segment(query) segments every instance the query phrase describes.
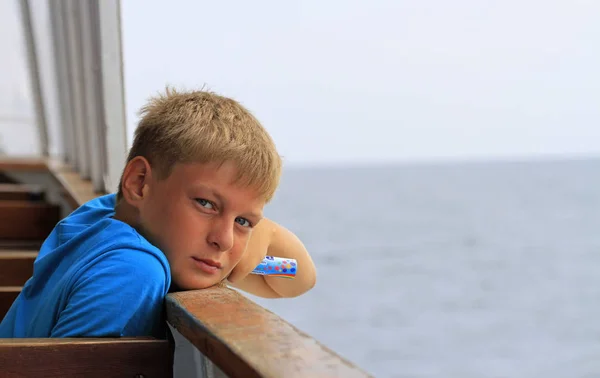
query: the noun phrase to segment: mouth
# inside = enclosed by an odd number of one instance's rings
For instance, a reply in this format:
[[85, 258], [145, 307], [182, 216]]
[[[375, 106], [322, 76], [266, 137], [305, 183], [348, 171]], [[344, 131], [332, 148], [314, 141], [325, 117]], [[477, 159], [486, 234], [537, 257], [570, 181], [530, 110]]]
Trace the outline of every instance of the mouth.
[[218, 262], [210, 259], [203, 259], [195, 257], [192, 257], [192, 259], [198, 268], [204, 272], [208, 274], [214, 274], [221, 270], [221, 263]]

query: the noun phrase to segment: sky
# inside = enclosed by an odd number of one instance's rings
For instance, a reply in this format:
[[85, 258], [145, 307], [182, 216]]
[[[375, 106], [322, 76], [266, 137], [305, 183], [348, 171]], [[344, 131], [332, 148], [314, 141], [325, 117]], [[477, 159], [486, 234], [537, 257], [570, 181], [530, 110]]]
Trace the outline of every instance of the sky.
[[[512, 0], [496, 1], [466, 0], [409, 0], [251, 1], [198, 2], [191, 0], [122, 0], [122, 18], [127, 121], [130, 136], [137, 121], [137, 111], [148, 97], [170, 85], [180, 88], [207, 88], [240, 101], [260, 119], [273, 137], [286, 162], [293, 164], [344, 164], [424, 160], [520, 158], [561, 155], [600, 155], [600, 19], [600, 1]], [[0, 24], [10, 15], [0, 11]]]
[[21, 33], [20, 15], [17, 12], [17, 1], [0, 1], [0, 51], [2, 51], [2, 59], [0, 59], [0, 120], [8, 118], [16, 119], [27, 118], [30, 111], [30, 98], [27, 77], [27, 67], [25, 63], [23, 40]]

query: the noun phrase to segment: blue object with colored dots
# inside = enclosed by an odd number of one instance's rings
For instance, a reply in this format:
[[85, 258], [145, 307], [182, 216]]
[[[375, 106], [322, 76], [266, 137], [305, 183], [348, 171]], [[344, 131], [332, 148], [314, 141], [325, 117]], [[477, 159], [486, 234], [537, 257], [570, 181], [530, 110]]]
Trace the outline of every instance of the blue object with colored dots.
[[261, 263], [252, 271], [253, 274], [277, 277], [294, 278], [296, 274], [297, 270], [297, 262], [295, 259], [283, 258], [271, 256], [265, 256]]

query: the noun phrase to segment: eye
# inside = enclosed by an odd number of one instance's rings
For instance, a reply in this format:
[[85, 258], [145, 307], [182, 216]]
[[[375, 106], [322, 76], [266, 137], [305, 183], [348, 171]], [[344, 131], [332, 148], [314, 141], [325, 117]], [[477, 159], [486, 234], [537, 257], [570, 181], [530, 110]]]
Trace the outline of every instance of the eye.
[[214, 207], [214, 205], [209, 201], [205, 199], [199, 198], [197, 198], [196, 201], [199, 204], [203, 207], [207, 209], [213, 209]]
[[252, 225], [247, 219], [240, 217], [239, 217], [235, 219], [236, 223], [237, 223], [244, 227], [252, 227]]

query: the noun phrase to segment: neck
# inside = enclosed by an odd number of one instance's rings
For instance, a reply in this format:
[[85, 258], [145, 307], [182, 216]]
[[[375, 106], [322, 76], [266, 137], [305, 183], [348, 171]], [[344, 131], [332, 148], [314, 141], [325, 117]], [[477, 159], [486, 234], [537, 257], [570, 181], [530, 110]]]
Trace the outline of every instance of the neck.
[[137, 209], [127, 203], [126, 201], [120, 200], [115, 206], [115, 214], [113, 218], [129, 225], [134, 228], [138, 229], [138, 213]]
[[115, 206], [115, 214], [112, 218], [127, 224], [133, 228], [141, 235], [147, 240], [158, 247], [158, 245], [153, 242], [154, 239], [145, 231], [141, 223], [139, 214], [139, 210], [133, 206], [129, 204], [124, 200], [122, 200], [117, 202]]

